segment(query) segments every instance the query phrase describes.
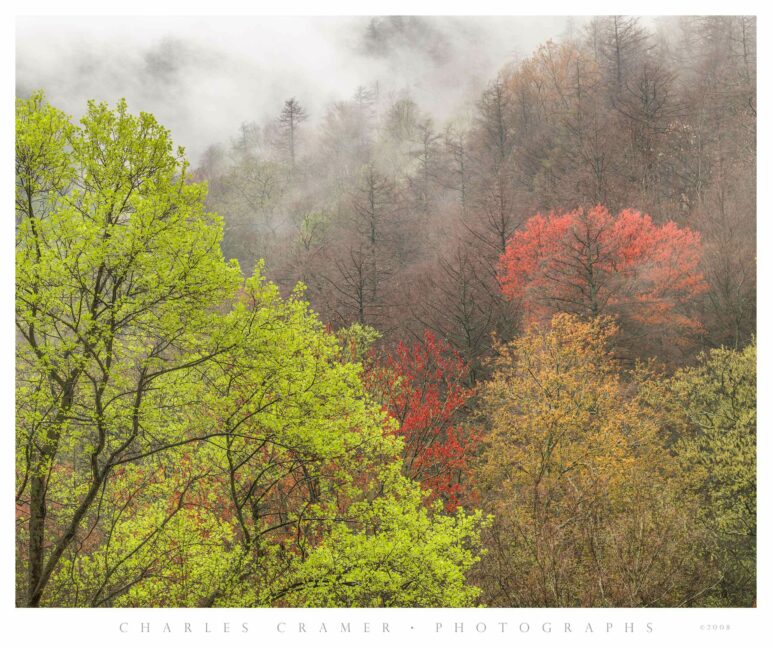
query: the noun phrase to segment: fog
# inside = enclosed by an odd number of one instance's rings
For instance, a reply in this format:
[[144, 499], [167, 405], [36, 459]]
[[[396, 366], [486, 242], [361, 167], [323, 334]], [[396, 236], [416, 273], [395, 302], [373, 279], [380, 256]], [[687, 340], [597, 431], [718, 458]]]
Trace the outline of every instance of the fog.
[[16, 87], [19, 97], [42, 88], [51, 102], [76, 117], [83, 113], [88, 98], [113, 102], [125, 96], [132, 111], [152, 111], [172, 132], [175, 142], [184, 146], [194, 163], [210, 143], [227, 141], [244, 121], [264, 122], [277, 115], [285, 98], [295, 96], [307, 109], [313, 122], [321, 117], [328, 103], [350, 97], [358, 86], [377, 84], [380, 92], [397, 96], [408, 91], [421, 107], [441, 120], [461, 115], [473, 104], [482, 88], [504, 64], [529, 55], [538, 45], [578, 27], [583, 20], [558, 17], [424, 17], [395, 18], [339, 17], [26, 17], [17, 19]]

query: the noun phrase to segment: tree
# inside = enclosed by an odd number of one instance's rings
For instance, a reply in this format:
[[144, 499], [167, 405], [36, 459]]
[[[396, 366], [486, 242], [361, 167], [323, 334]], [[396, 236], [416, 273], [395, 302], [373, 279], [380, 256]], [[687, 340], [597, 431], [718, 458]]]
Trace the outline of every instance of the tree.
[[684, 605], [693, 599], [713, 574], [711, 565], [694, 554], [693, 547], [701, 538], [694, 530], [695, 504], [674, 485], [675, 464], [662, 443], [656, 420], [637, 396], [623, 383], [620, 368], [606, 349], [616, 330], [608, 319], [581, 320], [574, 315], [555, 314], [549, 328], [531, 327], [522, 337], [500, 349], [492, 378], [481, 389], [482, 406], [489, 425], [476, 475], [484, 507], [495, 516], [484, 543], [488, 550], [478, 572], [487, 604], [505, 606], [627, 606]]
[[645, 54], [649, 47], [649, 33], [639, 25], [639, 19], [635, 17], [619, 16], [607, 16], [600, 18], [595, 18], [589, 25], [587, 30], [589, 44], [596, 58], [603, 66], [609, 85], [609, 91], [613, 93], [620, 90], [628, 80], [630, 72]]
[[412, 140], [413, 147], [411, 153], [415, 160], [417, 167], [415, 174], [409, 178], [409, 184], [415, 196], [416, 211], [426, 214], [431, 207], [432, 185], [436, 181], [439, 159], [439, 144], [440, 136], [434, 132], [432, 120], [427, 118], [416, 125]]
[[[92, 102], [79, 127], [37, 94], [17, 104], [17, 510], [18, 600], [20, 605], [314, 605], [324, 595], [329, 604], [386, 605], [471, 604], [479, 592], [465, 583], [465, 572], [475, 562], [482, 515], [459, 512], [452, 519], [424, 506], [419, 486], [401, 475], [401, 443], [361, 383], [361, 365], [343, 360], [337, 339], [326, 331], [298, 290], [285, 299], [262, 277], [262, 266], [244, 283], [236, 262], [225, 263], [219, 249], [223, 231], [219, 217], [204, 210], [204, 186], [188, 182], [181, 150], [174, 154], [169, 134], [150, 114], [130, 115], [123, 101], [113, 110]], [[406, 566], [419, 557], [426, 571], [407, 573]]]
[[469, 380], [473, 385], [485, 370], [484, 366], [493, 349], [493, 336], [506, 340], [511, 338], [512, 333], [510, 305], [503, 296], [497, 282], [491, 280], [486, 263], [478, 258], [476, 246], [459, 241], [449, 254], [443, 255], [434, 263], [428, 263], [417, 268], [410, 296], [410, 312], [419, 331], [426, 329], [448, 342], [463, 358], [467, 367]]
[[345, 186], [358, 180], [357, 172], [372, 159], [373, 133], [373, 116], [370, 102], [355, 101], [337, 102], [331, 105], [325, 114], [321, 128], [319, 174], [330, 178], [336, 187]]
[[328, 265], [318, 273], [328, 289], [328, 306], [332, 306], [335, 320], [345, 325], [355, 322], [381, 327], [386, 320], [389, 303], [388, 283], [397, 270], [397, 259], [401, 236], [399, 225], [399, 204], [394, 185], [389, 179], [379, 172], [374, 163], [370, 162], [361, 169], [359, 180], [345, 205], [346, 215], [345, 221], [337, 223], [336, 235], [328, 247]]
[[[326, 541], [301, 564], [297, 574], [286, 589], [294, 590], [296, 582], [304, 585], [300, 592], [289, 591], [285, 604], [333, 607], [468, 607], [476, 603], [481, 590], [466, 584], [464, 574], [478, 562], [480, 528], [491, 521], [478, 513], [469, 516], [460, 509], [454, 517], [440, 515], [441, 506], [437, 503], [429, 510], [421, 505], [417, 491], [396, 472], [393, 480], [402, 487], [395, 494], [393, 486], [386, 484], [387, 496], [353, 507], [351, 511], [363, 528], [374, 532], [352, 532], [351, 525], [337, 524]], [[408, 485], [412, 487], [407, 491], [401, 490]]]
[[[331, 105], [316, 127], [301, 121], [296, 158], [304, 142], [302, 172], [288, 172], [287, 137], [276, 119], [269, 124], [283, 142], [281, 154], [265, 150], [253, 135], [266, 129], [245, 127], [233, 143], [257, 162], [244, 164], [241, 153], [234, 154], [210, 185], [210, 206], [226, 216], [226, 256], [237, 256], [248, 271], [256, 258], [266, 258], [266, 272], [287, 292], [299, 279], [308, 285], [308, 297], [324, 319], [346, 325], [358, 317], [360, 304], [371, 290], [370, 250], [350, 235], [354, 221], [352, 204], [365, 189], [362, 171], [372, 164], [396, 197], [398, 243], [387, 245], [376, 275], [385, 278], [366, 320], [382, 329], [387, 344], [430, 327], [461, 351], [476, 373], [489, 351], [488, 332], [510, 339], [519, 326], [516, 309], [496, 303], [495, 324], [486, 324], [490, 290], [503, 302], [496, 275], [496, 265], [509, 240], [532, 214], [562, 213], [579, 205], [604, 204], [613, 215], [632, 205], [660, 226], [668, 219], [701, 235], [701, 270], [709, 287], [689, 303], [687, 319], [700, 321], [701, 331], [665, 337], [688, 337], [703, 345], [743, 347], [751, 339], [755, 325], [755, 260], [756, 42], [754, 18], [724, 16], [661, 18], [654, 25], [629, 17], [609, 16], [590, 21], [585, 33], [543, 44], [522, 60], [507, 62], [479, 95], [472, 114], [443, 125], [405, 92], [390, 95], [377, 88], [358, 88], [351, 99]], [[484, 343], [458, 343], [465, 335], [460, 326], [454, 331], [443, 311], [451, 284], [475, 286], [450, 309], [467, 320], [469, 311], [487, 332], [468, 336]], [[669, 354], [670, 340], [652, 338], [651, 350], [641, 348], [647, 333], [641, 328], [631, 350]], [[406, 318], [397, 306], [404, 302], [405, 289], [416, 287], [409, 300], [416, 315]], [[435, 318], [423, 311], [423, 302], [440, 314]], [[457, 256], [473, 258], [474, 270]], [[442, 146], [435, 136], [447, 131]]]
[[512, 102], [502, 78], [498, 78], [487, 87], [478, 104], [476, 142], [478, 162], [475, 175], [474, 206], [470, 217], [465, 223], [470, 233], [479, 241], [482, 254], [495, 257], [503, 253], [508, 238], [520, 224], [521, 213], [515, 208], [518, 200], [515, 172], [516, 168], [513, 161], [514, 143], [512, 119]]
[[237, 153], [237, 161], [214, 183], [210, 183], [211, 193], [208, 199], [209, 204], [225, 211], [229, 217], [225, 225], [222, 248], [227, 257], [237, 259], [243, 268], [253, 268], [257, 260], [269, 257], [277, 237], [277, 230], [281, 228], [280, 215], [283, 199], [289, 188], [280, 165], [250, 153], [242, 154]]
[[390, 415], [398, 424], [397, 432], [404, 440], [403, 454], [404, 474], [432, 491], [431, 499], [440, 498], [450, 511], [470, 498], [473, 487], [469, 480], [469, 458], [474, 454], [479, 440], [477, 433], [459, 420], [460, 415], [473, 395], [473, 390], [466, 386], [468, 369], [459, 355], [445, 342], [426, 330], [421, 341], [411, 345], [401, 342], [371, 369], [368, 381]]
[[705, 273], [711, 288], [707, 294], [705, 320], [712, 346], [728, 345], [739, 349], [750, 343], [756, 324], [756, 112], [755, 27], [753, 17], [710, 16], [683, 20], [684, 39], [692, 42], [683, 45], [683, 54], [690, 81], [683, 89], [684, 101], [690, 113], [688, 146], [684, 146], [682, 169], [692, 211], [703, 233], [706, 248]]
[[694, 300], [707, 289], [700, 269], [701, 247], [699, 234], [672, 222], [657, 226], [649, 216], [627, 209], [614, 216], [603, 205], [586, 210], [580, 209], [562, 214], [537, 215], [528, 220], [524, 228], [512, 236], [500, 261], [499, 272], [503, 291], [510, 299], [522, 301], [528, 321], [548, 321], [555, 312], [566, 312], [589, 318], [607, 315], [618, 319], [628, 352], [653, 352], [688, 346], [691, 337], [701, 332], [701, 325], [691, 312]]
[[[203, 211], [203, 186], [186, 183], [182, 152], [173, 153], [169, 134], [150, 115], [130, 116], [123, 101], [112, 112], [106, 105], [91, 103], [79, 129], [71, 126], [66, 117], [36, 94], [17, 107], [17, 260], [16, 324], [20, 339], [17, 358], [20, 408], [24, 413], [19, 441], [26, 455], [26, 469], [19, 493], [29, 508], [27, 557], [29, 570], [22, 604], [37, 606], [64, 553], [98, 503], [98, 497], [114, 468], [130, 456], [152, 452], [159, 439], [177, 434], [172, 420], [158, 428], [155, 421], [169, 396], [156, 386], [185, 380], [193, 367], [223, 352], [230, 344], [227, 331], [213, 325], [211, 306], [233, 295], [239, 280], [238, 266], [221, 261], [219, 218]], [[72, 507], [55, 506], [65, 460], [82, 473]], [[190, 349], [190, 341], [206, 340], [205, 346]]]
[[576, 201], [594, 203], [609, 200], [608, 176], [615, 159], [618, 146], [609, 132], [609, 114], [604, 108], [605, 96], [601, 91], [601, 76], [598, 66], [587, 53], [574, 44], [548, 42], [537, 50], [532, 57], [507, 74], [505, 86], [513, 104], [511, 111], [514, 124], [514, 139], [519, 151], [517, 162], [528, 190], [537, 200], [536, 207], [549, 209], [557, 205], [570, 204]]
[[699, 521], [708, 530], [710, 541], [709, 550], [718, 555], [721, 572], [720, 584], [711, 592], [712, 601], [719, 605], [752, 606], [756, 599], [756, 346], [752, 344], [742, 350], [716, 349], [700, 355], [696, 366], [681, 369], [657, 386], [658, 390], [649, 389], [647, 395], [669, 431], [672, 439], [672, 450], [681, 469], [684, 488], [700, 501]]
[[308, 116], [305, 110], [297, 100], [293, 97], [285, 101], [283, 108], [279, 117], [279, 124], [284, 137], [284, 141], [283, 145], [286, 150], [289, 157], [291, 167], [294, 169], [296, 165], [296, 145], [299, 127], [301, 123], [307, 120]]
[[464, 131], [457, 132], [453, 127], [447, 127], [444, 136], [444, 146], [447, 159], [444, 180], [440, 180], [441, 184], [457, 194], [457, 203], [460, 208], [461, 219], [466, 219], [469, 204], [469, 153]]

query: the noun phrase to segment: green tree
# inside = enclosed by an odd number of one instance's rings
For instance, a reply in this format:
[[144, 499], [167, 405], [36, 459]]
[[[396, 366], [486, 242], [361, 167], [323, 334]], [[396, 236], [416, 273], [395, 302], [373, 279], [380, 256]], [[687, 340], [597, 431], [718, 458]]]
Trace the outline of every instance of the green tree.
[[[173, 151], [169, 134], [150, 114], [130, 115], [123, 101], [114, 110], [92, 102], [78, 127], [37, 94], [17, 102], [17, 600], [20, 605], [140, 605], [405, 604], [466, 604], [477, 596], [463, 576], [474, 560], [481, 514], [448, 518], [424, 508], [418, 486], [399, 476], [400, 443], [385, 431], [389, 423], [361, 386], [361, 365], [342, 361], [340, 348], [297, 291], [286, 300], [263, 278], [261, 265], [245, 284], [237, 263], [222, 260], [222, 221], [204, 209], [205, 185], [188, 182], [182, 150]], [[320, 597], [318, 591], [334, 586], [332, 567], [356, 594]], [[418, 554], [429, 569], [408, 577], [405, 566]], [[349, 561], [357, 566], [356, 578], [341, 573]], [[394, 552], [379, 554], [392, 541]]]
[[[235, 294], [240, 277], [237, 265], [224, 263], [220, 251], [220, 220], [203, 210], [204, 186], [186, 183], [182, 151], [173, 152], [169, 133], [149, 115], [130, 116], [123, 101], [112, 112], [105, 104], [91, 104], [79, 127], [70, 126], [66, 117], [37, 94], [17, 105], [17, 293], [19, 446], [24, 458], [18, 495], [30, 515], [24, 557], [29, 567], [22, 600], [25, 605], [37, 605], [65, 550], [71, 545], [115, 466], [186, 436], [173, 418], [163, 415], [169, 398], [180, 398], [191, 369], [232, 345], [226, 330], [212, 325], [218, 315], [210, 307]], [[62, 508], [51, 499], [67, 477], [64, 465], [83, 477]], [[180, 380], [178, 396], [156, 386]]]
[[700, 520], [709, 531], [712, 540], [710, 551], [718, 560], [722, 572], [715, 602], [720, 605], [751, 606], [756, 599], [756, 348], [755, 343], [739, 351], [721, 348], [702, 354], [696, 366], [682, 369], [663, 384], [663, 392], [657, 400], [659, 411], [672, 433], [672, 449], [681, 467], [685, 490], [697, 496], [700, 502]]

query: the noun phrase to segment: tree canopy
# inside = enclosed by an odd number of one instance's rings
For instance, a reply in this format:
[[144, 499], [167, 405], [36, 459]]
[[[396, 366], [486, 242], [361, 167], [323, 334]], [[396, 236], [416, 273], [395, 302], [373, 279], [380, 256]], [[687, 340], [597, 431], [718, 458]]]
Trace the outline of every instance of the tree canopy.
[[424, 506], [420, 486], [401, 475], [400, 440], [389, 433], [390, 423], [362, 386], [360, 364], [342, 360], [339, 343], [310, 310], [300, 288], [285, 300], [259, 269], [244, 283], [237, 263], [222, 260], [222, 219], [204, 209], [205, 185], [189, 182], [182, 150], [173, 151], [169, 133], [149, 114], [129, 115], [124, 101], [114, 109], [92, 102], [78, 127], [37, 94], [17, 105], [17, 443], [18, 447], [19, 601], [24, 605], [468, 605], [478, 594], [463, 576], [475, 560], [482, 514], [446, 516]]
[[648, 351], [688, 345], [689, 338], [702, 330], [702, 325], [689, 308], [707, 287], [700, 269], [701, 247], [699, 234], [670, 222], [657, 226], [649, 216], [625, 209], [615, 217], [602, 205], [585, 211], [581, 209], [563, 214], [536, 215], [511, 237], [498, 265], [503, 292], [509, 297], [521, 301], [528, 321], [546, 321], [556, 312], [574, 313], [585, 317], [614, 316], [634, 349]]

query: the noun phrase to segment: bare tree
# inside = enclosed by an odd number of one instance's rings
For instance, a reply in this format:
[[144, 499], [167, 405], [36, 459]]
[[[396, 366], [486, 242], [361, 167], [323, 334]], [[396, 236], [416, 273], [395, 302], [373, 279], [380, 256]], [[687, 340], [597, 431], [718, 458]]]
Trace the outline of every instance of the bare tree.
[[298, 134], [298, 130], [301, 123], [307, 120], [308, 116], [305, 110], [293, 96], [285, 102], [279, 118], [279, 122], [284, 140], [284, 145], [286, 148], [292, 168], [296, 166], [296, 146]]

